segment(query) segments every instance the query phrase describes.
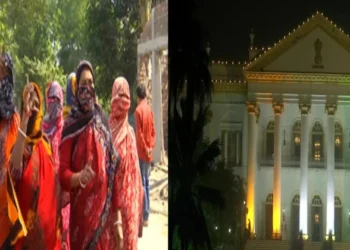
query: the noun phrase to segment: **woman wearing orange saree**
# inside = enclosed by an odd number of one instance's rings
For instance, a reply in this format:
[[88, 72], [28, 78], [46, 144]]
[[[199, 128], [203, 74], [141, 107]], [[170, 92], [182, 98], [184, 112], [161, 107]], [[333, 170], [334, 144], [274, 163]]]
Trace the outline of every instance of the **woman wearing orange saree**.
[[3, 51], [0, 55], [0, 150], [0, 230], [0, 249], [9, 249], [15, 243], [17, 239], [26, 235], [27, 231], [23, 220], [14, 188], [14, 185], [10, 174], [11, 172], [10, 163], [11, 153], [17, 137], [20, 119], [15, 109], [13, 87], [14, 89], [14, 70], [11, 56], [5, 52], [3, 47]]
[[143, 208], [143, 189], [138, 157], [137, 153], [136, 142], [134, 131], [128, 121], [128, 113], [130, 106], [130, 94], [128, 82], [125, 78], [120, 77], [115, 80], [113, 85], [111, 105], [110, 126], [114, 144], [120, 156], [120, 165], [116, 177], [115, 184], [119, 194], [115, 206], [120, 207], [122, 220], [123, 236], [123, 250], [136, 250], [138, 246], [138, 237], [142, 228]]
[[76, 92], [76, 100], [72, 107], [71, 111], [65, 121], [60, 148], [60, 179], [62, 187], [67, 191], [70, 191], [70, 248], [76, 250], [107, 250], [116, 249], [118, 242], [120, 243], [121, 233], [118, 229], [120, 224], [120, 213], [117, 208], [113, 205], [113, 200], [116, 200], [118, 194], [115, 189], [115, 177], [119, 163], [119, 157], [113, 145], [110, 134], [108, 119], [100, 107], [96, 102], [95, 87], [95, 81], [93, 69], [90, 63], [86, 61], [82, 61], [78, 66], [76, 72], [77, 91]]
[[61, 248], [60, 239], [60, 221], [59, 200], [59, 184], [52, 158], [51, 148], [41, 129], [43, 114], [42, 106], [43, 102], [39, 87], [34, 83], [28, 83], [24, 90], [22, 98], [21, 123], [18, 136], [12, 154], [11, 160], [15, 174], [13, 174], [16, 184], [16, 190], [19, 203], [28, 232], [27, 236], [18, 240], [13, 247], [14, 250], [28, 249], [26, 250], [58, 250]]

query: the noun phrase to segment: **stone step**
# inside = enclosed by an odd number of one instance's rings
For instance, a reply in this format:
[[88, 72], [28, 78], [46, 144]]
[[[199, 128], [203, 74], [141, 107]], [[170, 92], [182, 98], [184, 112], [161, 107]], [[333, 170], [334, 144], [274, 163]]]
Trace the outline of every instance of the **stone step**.
[[333, 245], [333, 250], [350, 250], [350, 242], [334, 242]]
[[246, 245], [245, 250], [272, 250], [276, 249], [281, 250], [290, 250], [291, 245], [290, 241], [283, 241], [265, 240], [248, 240], [247, 244]]
[[[248, 240], [246, 246], [245, 245], [245, 250], [278, 250], [291, 250], [291, 243], [290, 241], [286, 241], [264, 240]], [[304, 250], [322, 250], [322, 242], [310, 242], [306, 241], [304, 244]], [[333, 245], [333, 250], [350, 250], [350, 242], [334, 242]]]

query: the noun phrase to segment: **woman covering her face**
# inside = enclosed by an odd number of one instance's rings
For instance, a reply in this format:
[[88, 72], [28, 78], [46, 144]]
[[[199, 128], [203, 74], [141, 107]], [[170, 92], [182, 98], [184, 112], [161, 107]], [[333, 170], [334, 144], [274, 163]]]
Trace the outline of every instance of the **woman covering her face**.
[[59, 168], [59, 155], [58, 148], [60, 143], [63, 126], [63, 111], [62, 113], [63, 105], [63, 92], [61, 87], [58, 82], [54, 81], [49, 84], [49, 85], [46, 91], [46, 114], [43, 121], [43, 131], [49, 140], [51, 144], [52, 148], [53, 159], [55, 164], [55, 168]]
[[[60, 145], [64, 121], [63, 120], [63, 92], [61, 87], [58, 82], [54, 81], [48, 85], [46, 92], [46, 114], [44, 118], [43, 125], [43, 130], [45, 134], [49, 140], [51, 144], [52, 150], [52, 156], [54, 163], [55, 168], [58, 173], [59, 164], [59, 145]], [[70, 217], [69, 192], [61, 192], [61, 196], [60, 203], [62, 210], [61, 209], [62, 221], [62, 250], [69, 250], [69, 221]]]
[[[18, 128], [20, 124], [20, 118], [18, 114], [15, 110], [13, 89], [14, 87], [14, 72], [12, 58], [8, 53], [3, 53], [0, 57], [0, 147], [2, 151], [0, 154], [0, 223], [1, 227], [0, 232], [0, 249], [5, 248], [10, 248], [13, 240], [25, 236], [27, 232], [25, 225], [18, 203], [13, 183], [10, 176], [11, 168], [10, 160], [12, 151], [18, 135]], [[16, 226], [16, 230], [13, 230]]]
[[143, 199], [144, 196], [138, 157], [137, 153], [136, 142], [134, 131], [128, 121], [128, 113], [130, 106], [130, 94], [129, 85], [126, 79], [122, 77], [118, 77], [115, 81], [113, 85], [111, 106], [110, 125], [114, 144], [120, 156], [120, 164], [117, 175], [116, 174], [115, 186], [116, 191], [119, 195], [115, 205], [120, 208], [122, 220], [123, 242], [124, 249], [136, 250], [138, 245], [138, 237], [140, 234], [142, 229]]
[[71, 212], [70, 217], [70, 243], [71, 249], [82, 250], [90, 249], [91, 250], [97, 249], [101, 250], [116, 249], [116, 235], [114, 229], [114, 224], [118, 223], [118, 210], [113, 206], [112, 201], [117, 199], [117, 194], [114, 190], [115, 176], [119, 162], [119, 157], [113, 145], [110, 134], [108, 120], [101, 108], [96, 104], [95, 85], [93, 69], [90, 63], [86, 61], [82, 61], [78, 66], [76, 72], [77, 87], [76, 94], [76, 102], [73, 103], [71, 111], [65, 121], [60, 148], [60, 179], [62, 187], [71, 194], [70, 199]]
[[16, 143], [14, 147], [11, 161], [13, 165], [13, 176], [16, 183], [16, 189], [19, 203], [21, 210], [28, 232], [27, 236], [18, 240], [14, 245], [14, 250], [27, 249], [55, 249], [59, 250], [61, 248], [60, 235], [60, 218], [59, 199], [60, 189], [57, 181], [56, 172], [52, 159], [52, 151], [49, 143], [43, 135], [42, 129], [43, 109], [43, 102], [40, 90], [37, 84], [33, 83], [28, 83], [23, 92], [22, 101], [21, 124]]

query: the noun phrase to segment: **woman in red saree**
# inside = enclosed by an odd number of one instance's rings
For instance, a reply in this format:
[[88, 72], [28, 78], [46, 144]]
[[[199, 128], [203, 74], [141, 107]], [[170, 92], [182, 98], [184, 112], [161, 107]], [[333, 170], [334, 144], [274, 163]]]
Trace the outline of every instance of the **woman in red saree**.
[[60, 216], [58, 207], [59, 203], [59, 184], [57, 180], [56, 172], [52, 161], [51, 148], [48, 142], [44, 136], [41, 129], [43, 113], [42, 104], [42, 98], [39, 87], [34, 83], [28, 83], [23, 93], [22, 100], [21, 124], [15, 146], [14, 146], [11, 160], [14, 171], [18, 174], [13, 174], [16, 184], [16, 189], [19, 203], [28, 232], [27, 236], [18, 240], [14, 246], [15, 250], [25, 249], [42, 250], [50, 249], [57, 250], [61, 249], [60, 238]]
[[[46, 110], [47, 112], [43, 120], [43, 131], [49, 140], [51, 144], [52, 150], [52, 156], [54, 163], [55, 168], [58, 173], [59, 164], [59, 145], [60, 145], [63, 127], [63, 92], [61, 87], [57, 81], [52, 81], [47, 88], [46, 93]], [[60, 204], [62, 208], [61, 210], [62, 222], [62, 250], [69, 250], [69, 218], [70, 220], [69, 214], [70, 210], [69, 201], [69, 192], [61, 192]]]
[[143, 198], [143, 189], [137, 152], [135, 135], [133, 129], [128, 122], [128, 113], [130, 106], [130, 92], [128, 83], [126, 79], [122, 77], [118, 77], [115, 81], [113, 85], [111, 105], [110, 125], [113, 141], [115, 146], [118, 151], [120, 158], [120, 163], [115, 181], [115, 186], [119, 194], [116, 202], [116, 206], [120, 207], [122, 220], [123, 236], [123, 250], [136, 250], [138, 245], [138, 237], [140, 233], [140, 228], [142, 228]]
[[118, 243], [120, 243], [121, 233], [116, 225], [120, 225], [120, 213], [117, 208], [113, 206], [112, 201], [117, 199], [117, 194], [114, 189], [115, 185], [114, 179], [119, 163], [119, 157], [113, 145], [110, 134], [108, 120], [101, 108], [96, 104], [96, 100], [93, 69], [90, 63], [86, 61], [82, 61], [78, 66], [76, 72], [76, 80], [77, 84], [76, 101], [72, 106], [71, 111], [65, 121], [60, 148], [60, 178], [62, 187], [66, 190], [70, 192], [70, 248], [76, 250], [105, 250], [116, 249]]

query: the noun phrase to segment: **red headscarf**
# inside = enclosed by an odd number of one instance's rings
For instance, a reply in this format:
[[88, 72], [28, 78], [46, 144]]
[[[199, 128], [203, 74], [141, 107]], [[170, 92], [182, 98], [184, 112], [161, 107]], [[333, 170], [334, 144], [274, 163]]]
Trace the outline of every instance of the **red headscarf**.
[[137, 249], [137, 239], [142, 227], [143, 196], [143, 190], [140, 170], [137, 152], [135, 135], [133, 129], [128, 122], [128, 113], [130, 106], [130, 96], [129, 85], [126, 79], [122, 77], [118, 77], [115, 81], [113, 85], [111, 106], [110, 125], [111, 132], [114, 145], [118, 151], [120, 156], [120, 164], [115, 179], [114, 192], [119, 194], [117, 199], [113, 200], [113, 206], [120, 208], [122, 216], [124, 237], [123, 242], [125, 249]]
[[[60, 143], [61, 139], [61, 135], [63, 127], [63, 110], [62, 112], [63, 104], [63, 92], [61, 87], [57, 81], [51, 82], [46, 90], [46, 107], [47, 113], [43, 120], [42, 128], [44, 132], [49, 139], [52, 147], [53, 155], [53, 159], [57, 169], [59, 165], [59, 157], [58, 150]], [[55, 103], [58, 98], [60, 107], [56, 107], [57, 103]], [[54, 109], [50, 108], [51, 105], [55, 105]]]
[[[52, 137], [55, 132], [55, 131], [60, 130], [63, 126], [63, 110], [62, 112], [63, 106], [63, 92], [61, 87], [57, 81], [52, 81], [49, 85], [46, 90], [46, 109], [47, 113], [45, 117], [44, 116], [43, 126], [44, 132], [51, 137]], [[50, 109], [50, 105], [52, 105], [56, 100], [57, 99], [59, 100], [60, 108], [59, 110], [54, 110]], [[56, 114], [50, 112], [52, 112], [59, 112]]]
[[[113, 143], [117, 148], [126, 136], [130, 130], [133, 132], [131, 127], [128, 122], [128, 113], [130, 106], [130, 94], [129, 85], [126, 79], [122, 77], [118, 77], [114, 82], [112, 92], [111, 108], [110, 121], [110, 128], [111, 130]], [[121, 153], [123, 152], [118, 152]]]

